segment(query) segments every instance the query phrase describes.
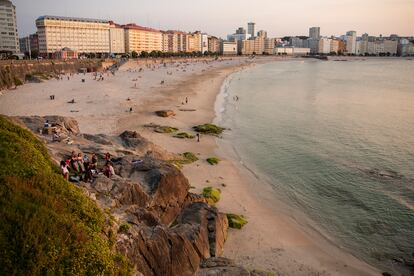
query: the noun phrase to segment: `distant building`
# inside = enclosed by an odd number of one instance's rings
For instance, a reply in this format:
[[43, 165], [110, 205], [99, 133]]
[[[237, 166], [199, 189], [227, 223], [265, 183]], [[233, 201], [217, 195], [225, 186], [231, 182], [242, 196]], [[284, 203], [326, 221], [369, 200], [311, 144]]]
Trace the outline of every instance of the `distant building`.
[[110, 26], [107, 20], [52, 16], [43, 16], [36, 19], [37, 32], [39, 39], [39, 51], [42, 56], [50, 56], [64, 48], [69, 48], [80, 53], [110, 53], [109, 32]]
[[208, 39], [208, 51], [212, 53], [219, 53], [220, 51], [220, 41], [217, 37], [211, 36], [209, 36]]
[[243, 27], [240, 27], [236, 30], [236, 34], [246, 34], [247, 33], [245, 29]]
[[331, 51], [331, 39], [327, 38], [320, 38], [318, 44], [318, 53], [321, 54], [329, 54]]
[[309, 38], [312, 39], [319, 40], [320, 36], [320, 27], [311, 27], [309, 30]]
[[206, 33], [202, 33], [201, 36], [201, 47], [200, 45], [201, 49], [202, 54], [203, 53], [208, 52], [208, 35]]
[[237, 42], [227, 41], [222, 41], [221, 46], [221, 53], [224, 55], [236, 55], [237, 53]]
[[278, 47], [276, 48], [275, 49], [275, 54], [278, 55], [283, 55], [296, 56], [309, 55], [310, 53], [310, 48], [305, 48], [287, 47]]
[[255, 38], [247, 40], [241, 41], [241, 54], [244, 55], [251, 55], [255, 54], [257, 55], [261, 55], [264, 53], [265, 45], [265, 39], [261, 37], [255, 37]]
[[20, 52], [26, 54], [31, 54], [36, 52], [39, 53], [39, 44], [38, 35], [36, 34], [32, 34], [27, 37], [20, 38], [19, 41], [20, 48]]
[[330, 53], [333, 53], [338, 54], [339, 52], [340, 44], [340, 40], [333, 38], [330, 41]]
[[125, 48], [126, 52], [130, 53], [134, 51], [139, 54], [143, 52], [162, 51], [163, 47], [162, 35], [161, 31], [155, 29], [144, 27], [134, 24], [128, 24], [122, 26], [125, 30]]
[[122, 29], [122, 26], [111, 21], [108, 23], [110, 24], [109, 33], [110, 49], [110, 53], [115, 54], [123, 54], [126, 52], [125, 49], [125, 31], [123, 27]]
[[0, 0], [0, 56], [2, 52], [6, 53], [6, 52], [15, 54], [20, 52], [18, 32], [17, 29], [16, 13], [16, 9], [12, 2], [8, 0]]
[[356, 54], [356, 41], [357, 37], [356, 36], [356, 32], [354, 31], [350, 31], [346, 33], [346, 52], [349, 54]]
[[317, 54], [319, 51], [319, 39], [310, 38], [305, 41], [304, 42], [304, 48], [309, 48], [311, 54]]
[[186, 45], [187, 47], [187, 35], [185, 32], [168, 30], [170, 31], [162, 32], [162, 47], [162, 51], [165, 52], [171, 53], [186, 52], [187, 50]]
[[263, 30], [260, 30], [257, 34], [257, 36], [265, 39], [267, 38], [267, 32]]
[[269, 55], [273, 55], [275, 54], [275, 50], [276, 40], [275, 38], [266, 38], [264, 42], [264, 53], [268, 54]]
[[70, 49], [66, 47], [61, 50], [54, 53], [52, 57], [52, 58], [57, 59], [78, 59], [78, 52]]
[[403, 44], [399, 44], [398, 47], [398, 55], [401, 56], [414, 56], [414, 44], [412, 43], [405, 43]]
[[298, 37], [290, 37], [289, 41], [289, 45], [293, 47], [297, 47], [300, 48], [304, 46], [304, 42], [303, 39], [302, 39]]
[[249, 22], [248, 25], [248, 33], [252, 38], [255, 37], [255, 23], [251, 22]]

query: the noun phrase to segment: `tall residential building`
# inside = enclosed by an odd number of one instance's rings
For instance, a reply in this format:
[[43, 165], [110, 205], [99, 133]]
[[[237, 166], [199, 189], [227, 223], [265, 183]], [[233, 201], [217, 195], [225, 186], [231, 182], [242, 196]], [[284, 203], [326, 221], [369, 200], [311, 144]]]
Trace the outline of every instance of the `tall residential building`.
[[16, 9], [12, 2], [8, 0], [0, 0], [0, 52], [5, 52], [18, 53], [20, 49], [19, 44], [19, 40], [17, 28], [16, 17]]
[[255, 37], [255, 23], [251, 22], [249, 22], [248, 25], [248, 33], [252, 38]]
[[309, 38], [318, 40], [320, 37], [320, 27], [311, 27], [309, 30]]
[[356, 36], [356, 32], [354, 31], [348, 31], [346, 34], [346, 52], [349, 54], [356, 54], [356, 41], [357, 37]]
[[110, 53], [109, 31], [110, 27], [109, 21], [97, 19], [91, 19], [67, 17], [55, 16], [41, 16], [36, 21], [37, 31], [39, 38], [39, 51], [42, 56], [50, 56], [54, 53], [60, 51], [64, 48], [68, 48], [79, 53]]
[[289, 42], [290, 46], [295, 47], [302, 48], [304, 45], [304, 40], [298, 37], [290, 37]]
[[111, 21], [110, 22], [109, 36], [110, 46], [110, 53], [115, 54], [121, 54], [125, 53], [125, 32], [121, 25], [115, 23]]
[[266, 38], [264, 42], [264, 53], [271, 55], [273, 55], [275, 52], [276, 39], [274, 38]]
[[240, 27], [236, 30], [236, 34], [246, 34], [247, 33], [245, 29], [243, 27]]
[[218, 38], [213, 36], [209, 36], [208, 39], [208, 51], [214, 53], [219, 53], [220, 51], [220, 42]]
[[261, 55], [264, 53], [265, 47], [265, 39], [260, 37], [254, 37], [256, 38], [252, 39], [241, 41], [241, 54], [246, 55], [253, 55], [251, 54]]
[[162, 32], [158, 30], [150, 28], [139, 26], [135, 24], [122, 25], [125, 30], [125, 48], [126, 52], [130, 53], [134, 51], [140, 54], [143, 51], [147, 52], [156, 51], [163, 51], [163, 39]]
[[203, 53], [208, 52], [208, 35], [204, 33], [202, 33], [201, 36], [201, 52]]

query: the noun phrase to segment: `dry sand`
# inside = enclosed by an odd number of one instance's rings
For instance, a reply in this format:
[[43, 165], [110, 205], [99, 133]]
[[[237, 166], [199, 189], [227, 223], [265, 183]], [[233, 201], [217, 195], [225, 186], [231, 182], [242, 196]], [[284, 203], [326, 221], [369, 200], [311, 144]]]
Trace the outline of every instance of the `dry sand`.
[[[175, 138], [168, 134], [158, 134], [142, 125], [152, 123], [177, 127], [181, 130], [189, 132], [194, 125], [212, 122], [216, 116], [214, 103], [224, 81], [230, 74], [259, 62], [268, 62], [270, 59], [253, 61], [243, 58], [235, 58], [231, 60], [208, 62], [189, 62], [185, 64], [176, 64], [158, 65], [154, 68], [148, 68], [134, 62], [127, 63], [113, 76], [105, 76], [105, 81], [96, 82], [91, 74], [74, 76], [71, 80], [53, 80], [39, 84], [28, 84], [13, 91], [9, 91], [0, 97], [0, 113], [8, 115], [58, 115], [75, 117], [79, 121], [82, 133], [95, 133], [118, 134], [124, 130], [137, 130], [144, 136], [173, 153], [181, 153], [189, 151], [197, 153], [200, 160], [184, 167], [183, 171], [193, 187], [193, 192], [200, 192], [204, 186], [213, 186], [222, 189], [222, 199], [217, 205], [221, 211], [242, 214], [248, 218], [249, 222], [242, 230], [230, 230], [225, 249], [224, 255], [249, 268], [256, 268], [271, 271], [278, 275], [380, 275], [379, 271], [339, 248], [308, 225], [305, 218], [282, 203], [277, 201], [271, 186], [256, 177], [237, 162], [229, 141], [202, 135], [200, 144], [195, 140], [183, 140]], [[177, 115], [171, 118], [159, 118], [153, 112], [160, 109], [173, 109]], [[204, 159], [213, 156], [219, 157], [222, 161], [218, 166], [210, 166]], [[48, 100], [51, 94], [57, 95], [55, 101]], [[76, 104], [68, 104], [67, 101], [75, 98]], [[178, 111], [183, 108], [197, 111]], [[183, 105], [186, 96], [190, 102]], [[127, 112], [131, 106], [134, 112]], [[80, 82], [82, 78], [86, 79], [85, 83]]]

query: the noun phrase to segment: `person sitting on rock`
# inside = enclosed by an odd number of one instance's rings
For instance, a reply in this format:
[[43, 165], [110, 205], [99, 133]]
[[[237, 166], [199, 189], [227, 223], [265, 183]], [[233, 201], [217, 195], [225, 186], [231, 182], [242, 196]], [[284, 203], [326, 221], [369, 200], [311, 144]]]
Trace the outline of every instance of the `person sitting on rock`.
[[50, 126], [49, 122], [47, 119], [44, 124], [44, 128], [49, 128]]
[[60, 164], [61, 171], [63, 176], [65, 180], [69, 180], [69, 171], [67, 165], [68, 164], [64, 161], [61, 161]]
[[108, 151], [105, 155], [105, 161], [107, 161], [107, 162], [111, 160], [111, 156], [109, 152]]
[[109, 178], [111, 178], [115, 173], [114, 169], [112, 165], [112, 162], [111, 161], [107, 161], [105, 165], [103, 173], [105, 173], [103, 174]]

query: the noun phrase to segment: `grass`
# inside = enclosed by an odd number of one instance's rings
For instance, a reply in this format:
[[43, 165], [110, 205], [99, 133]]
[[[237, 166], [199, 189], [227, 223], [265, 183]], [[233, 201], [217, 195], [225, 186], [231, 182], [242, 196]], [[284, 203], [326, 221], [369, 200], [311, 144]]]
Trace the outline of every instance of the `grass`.
[[1, 250], [0, 263], [0, 275], [45, 275], [54, 274], [74, 275], [131, 274], [131, 267], [125, 258], [114, 251], [115, 235], [111, 227], [106, 223], [107, 218], [97, 205], [72, 184], [65, 181], [59, 172], [59, 168], [52, 162], [44, 145], [28, 131], [10, 122], [4, 117], [0, 115], [0, 246]]
[[211, 158], [207, 158], [206, 161], [211, 165], [218, 165], [218, 164], [220, 161], [220, 159], [216, 157], [209, 157]]
[[197, 132], [204, 134], [219, 135], [226, 129], [213, 124], [204, 124], [202, 125], [198, 125], [193, 127], [193, 129]]

